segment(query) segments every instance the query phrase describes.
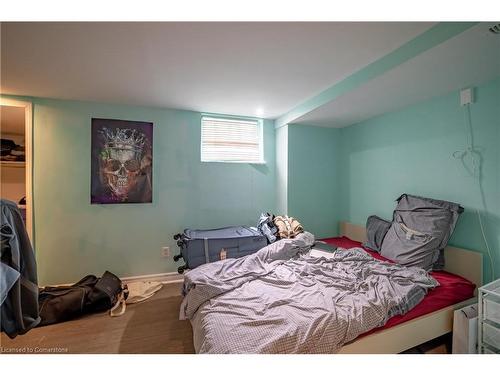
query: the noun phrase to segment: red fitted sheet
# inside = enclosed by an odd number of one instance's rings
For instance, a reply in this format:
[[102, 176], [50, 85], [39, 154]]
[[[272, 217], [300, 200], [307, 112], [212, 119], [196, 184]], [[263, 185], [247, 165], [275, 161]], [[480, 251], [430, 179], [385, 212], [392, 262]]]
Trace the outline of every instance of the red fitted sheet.
[[[440, 285], [429, 291], [422, 301], [405, 315], [395, 316], [388, 320], [385, 326], [374, 329], [366, 334], [382, 329], [388, 328], [407, 321], [454, 304], [473, 297], [475, 286], [473, 283], [457, 275], [444, 271], [431, 271], [430, 275], [436, 279]], [[346, 248], [361, 247], [376, 259], [393, 262], [385, 258], [376, 252], [363, 247], [361, 243], [350, 239], [344, 236], [322, 239], [322, 240], [334, 246]]]

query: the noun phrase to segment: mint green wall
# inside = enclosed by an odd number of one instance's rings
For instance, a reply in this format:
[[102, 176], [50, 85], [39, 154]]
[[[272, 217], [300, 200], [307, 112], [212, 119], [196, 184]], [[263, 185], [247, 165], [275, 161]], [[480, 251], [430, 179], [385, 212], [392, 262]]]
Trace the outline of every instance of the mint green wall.
[[[449, 243], [458, 246], [486, 252], [475, 210], [479, 209], [483, 213], [486, 233], [495, 258], [496, 274], [500, 275], [500, 78], [475, 88], [476, 102], [470, 106], [475, 145], [480, 149], [483, 162], [482, 180], [488, 211], [483, 210], [477, 185], [472, 177], [467, 174], [460, 162], [452, 157], [452, 153], [465, 147], [467, 139], [466, 127], [458, 92], [421, 103], [397, 112], [386, 114], [359, 124], [341, 129], [342, 151], [342, 169], [339, 200], [343, 203], [342, 210], [344, 219], [359, 224], [364, 224], [368, 215], [376, 214], [389, 219], [395, 204], [394, 199], [404, 192], [458, 202], [466, 208]], [[486, 281], [490, 279], [489, 265], [485, 256], [484, 267]]]
[[276, 174], [277, 178], [276, 185], [276, 214], [281, 215], [286, 215], [288, 212], [288, 125], [276, 129]]
[[341, 198], [338, 192], [339, 184], [340, 130], [336, 129], [303, 125], [289, 125], [288, 130], [288, 214], [296, 218], [303, 224], [305, 229], [315, 234], [317, 238], [337, 235], [338, 222], [341, 218], [340, 213], [340, 204]]
[[[176, 271], [178, 264], [160, 256], [160, 247], [169, 245], [174, 253], [177, 248], [171, 236], [185, 227], [215, 227], [239, 223], [253, 226], [261, 210], [294, 215], [317, 237], [336, 235], [340, 219], [362, 224], [371, 213], [390, 218], [395, 198], [405, 192], [460, 202], [466, 209], [450, 242], [457, 246], [485, 251], [474, 208], [483, 211], [487, 235], [495, 257], [498, 277], [500, 259], [500, 78], [476, 88], [476, 102], [470, 107], [475, 143], [481, 150], [483, 162], [483, 185], [488, 211], [482, 209], [477, 185], [451, 153], [465, 147], [466, 135], [463, 114], [457, 93], [437, 98], [342, 129], [332, 129], [298, 125], [285, 126], [275, 130], [272, 121], [264, 121], [265, 157], [267, 165], [200, 163], [200, 114], [194, 112], [34, 98], [34, 155], [35, 244], [40, 284], [71, 282], [88, 273], [101, 273], [106, 269], [123, 276]], [[108, 205], [90, 205], [90, 117], [103, 117], [154, 122], [154, 195], [152, 204]], [[485, 279], [489, 280], [489, 269], [485, 259]]]
[[[209, 228], [236, 224], [255, 225], [260, 211], [275, 211], [275, 134], [273, 122], [264, 121], [264, 140], [266, 165], [200, 163], [200, 114], [194, 112], [34, 98], [34, 182], [35, 244], [40, 284], [72, 282], [89, 273], [100, 274], [107, 269], [121, 276], [161, 273], [175, 271], [180, 264], [159, 255], [161, 246], [170, 246], [173, 253], [178, 252], [172, 236], [186, 227]], [[154, 122], [153, 204], [90, 205], [90, 126], [92, 117], [147, 121]]]

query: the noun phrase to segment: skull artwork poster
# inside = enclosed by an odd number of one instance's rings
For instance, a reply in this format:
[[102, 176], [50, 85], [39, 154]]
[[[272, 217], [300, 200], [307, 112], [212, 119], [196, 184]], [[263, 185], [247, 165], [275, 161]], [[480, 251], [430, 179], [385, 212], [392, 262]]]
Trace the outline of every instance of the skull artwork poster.
[[116, 203], [152, 203], [152, 123], [103, 119], [92, 119], [92, 160], [91, 203], [103, 204]]

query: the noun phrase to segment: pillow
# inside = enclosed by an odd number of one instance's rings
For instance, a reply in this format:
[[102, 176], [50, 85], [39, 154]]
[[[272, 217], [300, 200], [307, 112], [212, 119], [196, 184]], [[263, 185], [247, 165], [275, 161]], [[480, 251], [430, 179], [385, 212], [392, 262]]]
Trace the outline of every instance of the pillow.
[[368, 248], [376, 252], [380, 252], [383, 240], [391, 225], [391, 222], [374, 215], [368, 217], [366, 224], [366, 229], [367, 241], [363, 245]]
[[419, 267], [429, 271], [438, 259], [439, 253], [438, 249], [441, 240], [428, 234], [423, 233], [410, 228], [402, 222], [400, 217], [398, 216], [389, 229], [384, 239], [380, 253], [383, 256], [399, 264], [410, 267], [411, 266]]

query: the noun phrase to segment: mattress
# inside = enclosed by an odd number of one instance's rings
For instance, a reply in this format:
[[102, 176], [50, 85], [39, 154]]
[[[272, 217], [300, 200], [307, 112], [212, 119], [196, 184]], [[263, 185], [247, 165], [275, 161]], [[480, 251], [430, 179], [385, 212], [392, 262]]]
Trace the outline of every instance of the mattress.
[[[476, 286], [471, 282], [460, 276], [444, 271], [431, 271], [430, 274], [441, 285], [429, 291], [422, 301], [405, 315], [398, 315], [389, 319], [385, 325], [366, 333], [362, 336], [372, 333], [376, 331], [388, 328], [413, 319], [455, 304], [473, 297]], [[393, 262], [385, 258], [378, 253], [362, 246], [360, 242], [354, 241], [344, 236], [322, 239], [322, 240], [331, 245], [348, 249], [355, 247], [360, 247], [366, 250], [374, 258], [390, 262]]]

